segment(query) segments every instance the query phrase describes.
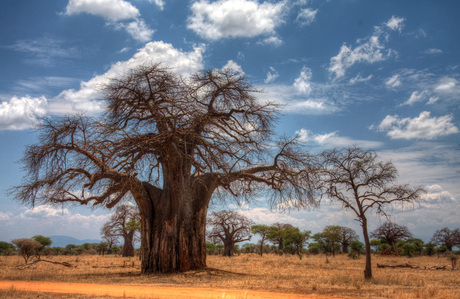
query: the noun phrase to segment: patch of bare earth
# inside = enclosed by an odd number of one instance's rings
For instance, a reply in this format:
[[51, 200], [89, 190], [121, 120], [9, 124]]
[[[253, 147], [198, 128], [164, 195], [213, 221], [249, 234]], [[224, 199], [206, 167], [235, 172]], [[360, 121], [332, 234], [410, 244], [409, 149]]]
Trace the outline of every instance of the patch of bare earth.
[[38, 282], [29, 281], [0, 281], [0, 289], [14, 291], [37, 292], [48, 293], [71, 294], [75, 297], [76, 294], [81, 295], [132, 298], [263, 298], [281, 298], [304, 299], [324, 299], [332, 297], [293, 294], [274, 293], [257, 291], [222, 289], [199, 288], [179, 287], [164, 287], [135, 285], [111, 285], [78, 283]]

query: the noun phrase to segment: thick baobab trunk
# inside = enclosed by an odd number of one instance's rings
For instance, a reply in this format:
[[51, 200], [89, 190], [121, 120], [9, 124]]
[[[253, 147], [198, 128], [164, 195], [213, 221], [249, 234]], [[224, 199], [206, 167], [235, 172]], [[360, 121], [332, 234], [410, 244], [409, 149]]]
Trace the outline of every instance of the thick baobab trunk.
[[371, 251], [370, 242], [368, 234], [367, 223], [367, 219], [363, 217], [362, 220], [363, 237], [365, 242], [366, 258], [366, 262], [365, 266], [364, 275], [365, 279], [371, 279], [372, 277], [371, 258]]
[[135, 231], [134, 230], [130, 230], [124, 237], [124, 243], [122, 251], [122, 256], [125, 257], [134, 257], [135, 255], [135, 250], [133, 244], [134, 235]]
[[224, 249], [223, 256], [225, 256], [229, 257], [233, 256], [234, 250], [234, 244], [236, 244], [232, 241], [227, 241], [229, 242], [224, 242]]
[[190, 184], [190, 187], [184, 188], [182, 192], [178, 190], [173, 191], [156, 188], [147, 183], [143, 183], [148, 196], [142, 200], [137, 200], [141, 217], [141, 271], [145, 274], [152, 273], [181, 272], [206, 267], [206, 244], [205, 235], [207, 208], [214, 188], [203, 183], [195, 184]]

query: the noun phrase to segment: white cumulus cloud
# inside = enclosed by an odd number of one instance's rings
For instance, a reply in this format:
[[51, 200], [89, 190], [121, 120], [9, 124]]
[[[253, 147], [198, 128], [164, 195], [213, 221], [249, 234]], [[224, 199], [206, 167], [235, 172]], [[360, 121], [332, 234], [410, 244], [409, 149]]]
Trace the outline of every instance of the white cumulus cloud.
[[404, 18], [400, 17], [399, 17], [392, 16], [390, 20], [386, 23], [386, 26], [392, 30], [401, 32], [402, 29], [404, 24], [402, 23], [406, 20]]
[[367, 82], [368, 81], [372, 79], [373, 77], [373, 75], [370, 75], [366, 77], [365, 78], [358, 74], [356, 77], [352, 78], [349, 80], [349, 84], [353, 85], [357, 83]]
[[0, 103], [0, 130], [22, 130], [32, 128], [39, 122], [39, 118], [43, 117], [46, 113], [47, 103], [47, 99], [44, 97], [34, 98], [26, 96], [20, 98], [14, 97], [9, 100], [9, 102], [4, 102]]
[[458, 82], [456, 79], [448, 77], [444, 77], [440, 79], [436, 87], [435, 86], [435, 91], [442, 93], [450, 93], [457, 89], [458, 91]]
[[305, 9], [301, 9], [298, 14], [296, 20], [301, 26], [307, 26], [311, 24], [315, 19], [318, 10], [314, 10], [309, 8], [303, 8]]
[[222, 70], [226, 70], [228, 69], [233, 71], [234, 72], [240, 74], [238, 75], [243, 75], [245, 74], [241, 66], [237, 63], [232, 60], [229, 60], [222, 68]]
[[387, 115], [377, 128], [380, 132], [387, 132], [387, 135], [393, 139], [426, 139], [431, 140], [439, 137], [458, 133], [459, 130], [452, 121], [453, 121], [453, 115], [448, 115], [437, 117], [431, 117], [429, 111], [422, 111], [418, 117], [412, 118], [401, 118], [398, 116]]
[[[150, 41], [154, 31], [147, 26], [143, 20], [139, 18], [140, 14], [139, 10], [128, 1], [120, 0], [69, 0], [65, 12], [66, 15], [72, 15], [84, 13], [102, 17], [107, 20], [107, 24], [112, 26], [116, 29], [123, 29], [135, 39], [141, 42], [145, 42]], [[162, 4], [162, 1], [155, 1], [157, 5]]]
[[300, 141], [305, 143], [312, 144], [325, 148], [347, 147], [354, 146], [358, 146], [364, 148], [377, 148], [382, 146], [382, 143], [373, 141], [361, 140], [357, 140], [347, 137], [339, 136], [338, 131], [322, 134], [315, 134], [309, 130], [305, 129], [300, 129], [302, 130], [296, 131]]
[[147, 42], [152, 39], [151, 38], [154, 32], [154, 30], [150, 29], [145, 23], [142, 19], [136, 19], [136, 20], [126, 23], [118, 23], [114, 25], [116, 29], [122, 29], [126, 31], [128, 33], [135, 39], [141, 42]]
[[426, 90], [422, 91], [416, 91], [412, 92], [412, 93], [408, 100], [401, 105], [412, 105], [419, 102], [424, 100], [428, 98], [430, 93]]
[[86, 13], [98, 16], [101, 16], [106, 19], [113, 21], [117, 21], [131, 19], [138, 17], [140, 15], [139, 10], [130, 3], [126, 1], [122, 0], [69, 0], [66, 9], [65, 14], [70, 15], [78, 14], [82, 13]]
[[259, 3], [258, 1], [244, 0], [221, 0], [211, 3], [207, 0], [200, 0], [191, 5], [192, 14], [188, 19], [187, 28], [192, 30], [205, 39], [216, 40], [224, 38], [247, 37], [253, 37], [261, 35], [274, 35], [276, 27], [283, 22], [282, 17], [284, 6], [284, 2], [273, 3], [267, 2]]
[[264, 79], [264, 83], [268, 84], [274, 81], [279, 77], [279, 73], [272, 67], [270, 67], [265, 80]]
[[401, 85], [400, 75], [396, 74], [386, 80], [385, 83], [385, 85], [389, 88], [395, 88]]
[[338, 54], [330, 59], [330, 63], [329, 72], [334, 73], [337, 79], [345, 75], [347, 69], [357, 63], [365, 62], [369, 63], [373, 63], [387, 59], [386, 58], [387, 54], [383, 53], [384, 47], [381, 43], [378, 36], [374, 35], [365, 43], [360, 45], [353, 49], [345, 44], [342, 45]]
[[[358, 41], [359, 45], [353, 48], [344, 43], [341, 47], [338, 54], [330, 59], [329, 72], [334, 74], [336, 79], [345, 76], [347, 69], [357, 63], [368, 63], [370, 64], [385, 60], [391, 55], [392, 51], [387, 49], [386, 51], [384, 43], [388, 40], [388, 35], [383, 26], [376, 26], [373, 34], [369, 38]], [[404, 19], [399, 20], [398, 18], [392, 17], [386, 24], [387, 27], [393, 30], [399, 30], [401, 27]]]
[[128, 73], [131, 69], [135, 69], [140, 66], [151, 65], [156, 63], [160, 63], [170, 68], [177, 74], [186, 76], [196, 72], [203, 68], [202, 55], [205, 49], [202, 45], [197, 46], [190, 52], [184, 52], [175, 48], [170, 44], [162, 42], [150, 42], [138, 51], [131, 59], [113, 64], [107, 72], [101, 75], [97, 75], [90, 80], [80, 84], [80, 89], [76, 90], [70, 89], [62, 92], [50, 102], [49, 108], [51, 113], [56, 114], [65, 114], [79, 112], [97, 113], [103, 111], [104, 105], [100, 100], [101, 96], [100, 92], [100, 88], [109, 82], [111, 78], [118, 78], [123, 76]]
[[310, 94], [311, 90], [312, 89], [310, 79], [311, 81], [312, 76], [312, 72], [310, 68], [304, 66], [301, 71], [299, 77], [295, 79], [295, 81], [293, 85], [300, 94], [306, 95]]
[[162, 0], [149, 0], [150, 3], [153, 3], [157, 5], [160, 9], [161, 10], [163, 10], [165, 5], [165, 2]]

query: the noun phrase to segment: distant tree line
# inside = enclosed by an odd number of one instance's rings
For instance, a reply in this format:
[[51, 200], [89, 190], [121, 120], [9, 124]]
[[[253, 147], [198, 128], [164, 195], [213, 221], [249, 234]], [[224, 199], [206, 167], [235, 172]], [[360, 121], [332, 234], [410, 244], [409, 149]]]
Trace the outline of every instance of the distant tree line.
[[[365, 253], [365, 247], [354, 230], [350, 228], [337, 225], [326, 226], [322, 232], [314, 234], [307, 230], [302, 232], [299, 228], [286, 223], [275, 223], [271, 225], [258, 224], [254, 225], [252, 221], [234, 211], [212, 212], [209, 224], [212, 228], [208, 230], [206, 248], [208, 255], [217, 255], [232, 256], [233, 254], [252, 253], [261, 255], [266, 254], [288, 254], [297, 255], [301, 258], [303, 254], [323, 254], [335, 256], [336, 254], [345, 253], [351, 258], [356, 258]], [[371, 233], [372, 240], [370, 240], [371, 253], [387, 255], [391, 254], [411, 257], [422, 255], [431, 256], [437, 254], [441, 254], [452, 251], [453, 247], [460, 246], [460, 229], [451, 230], [447, 227], [436, 231], [429, 243], [414, 237], [407, 227], [391, 222], [386, 222]], [[257, 244], [248, 242], [241, 245], [235, 244], [245, 241], [249, 241], [254, 234], [260, 237]]]
[[[236, 254], [283, 254], [297, 255], [301, 258], [305, 254], [324, 254], [334, 256], [342, 253], [347, 254], [351, 258], [356, 258], [365, 253], [364, 244], [359, 241], [359, 237], [353, 229], [337, 225], [330, 225], [325, 227], [322, 232], [313, 234], [308, 230], [303, 231], [299, 228], [286, 223], [275, 223], [271, 225], [255, 224], [246, 217], [235, 211], [212, 212], [210, 222], [211, 228], [207, 234], [206, 250], [208, 255], [217, 255], [232, 256]], [[427, 256], [442, 255], [453, 251], [454, 247], [460, 247], [460, 229], [450, 229], [446, 227], [435, 231], [430, 241], [426, 244], [422, 239], [414, 238], [408, 227], [391, 222], [386, 222], [371, 233], [371, 253], [375, 254], [405, 256], [410, 257], [425, 255]], [[85, 243], [81, 245], [68, 244], [64, 247], [51, 247], [52, 243], [51, 239], [40, 234], [30, 238], [13, 239], [11, 243], [0, 241], [0, 256], [22, 255], [26, 263], [32, 258], [38, 258], [42, 256], [63, 255], [89, 255], [122, 254], [123, 246], [104, 241], [99, 243]], [[245, 241], [249, 241], [254, 234], [260, 237], [257, 244], [248, 242], [241, 245], [237, 244]], [[138, 253], [139, 249], [132, 252], [133, 256]]]

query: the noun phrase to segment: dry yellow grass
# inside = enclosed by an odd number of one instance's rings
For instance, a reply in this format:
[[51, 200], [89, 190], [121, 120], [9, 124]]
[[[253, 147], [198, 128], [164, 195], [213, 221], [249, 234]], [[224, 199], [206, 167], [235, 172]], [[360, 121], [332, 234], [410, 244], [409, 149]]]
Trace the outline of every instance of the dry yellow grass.
[[446, 266], [450, 269], [450, 263], [446, 258], [428, 257], [405, 258], [399, 257], [373, 256], [373, 269], [374, 279], [366, 282], [363, 277], [364, 259], [352, 260], [343, 255], [326, 259], [324, 255], [304, 256], [302, 260], [295, 256], [255, 255], [241, 255], [230, 258], [215, 256], [208, 256], [208, 269], [175, 274], [141, 276], [138, 259], [109, 256], [66, 256], [50, 257], [56, 261], [67, 261], [76, 267], [69, 268], [44, 262], [22, 270], [14, 267], [23, 263], [22, 258], [17, 256], [7, 257], [0, 257], [0, 280], [19, 280], [92, 283], [138, 285], [244, 289], [301, 294], [313, 294], [327, 296], [342, 296], [374, 298], [460, 298], [460, 270], [423, 270], [405, 268], [401, 269], [377, 268], [376, 264], [399, 264], [408, 263], [415, 266]]

